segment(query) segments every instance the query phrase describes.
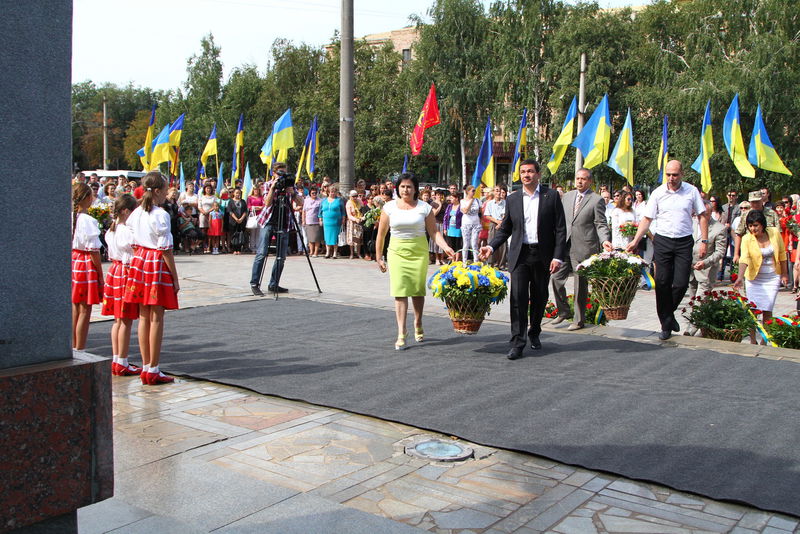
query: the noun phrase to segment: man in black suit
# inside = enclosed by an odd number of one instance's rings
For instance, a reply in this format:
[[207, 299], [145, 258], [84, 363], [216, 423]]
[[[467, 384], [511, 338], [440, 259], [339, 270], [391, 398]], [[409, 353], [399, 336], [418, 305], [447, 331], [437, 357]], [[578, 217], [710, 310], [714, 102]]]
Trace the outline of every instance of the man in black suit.
[[[525, 345], [526, 333], [533, 349], [542, 349], [539, 337], [541, 330], [541, 322], [548, 296], [549, 276], [558, 270], [565, 257], [566, 228], [564, 211], [559, 193], [540, 184], [540, 167], [538, 161], [527, 159], [521, 163], [520, 173], [523, 189], [509, 195], [506, 201], [506, 215], [489, 245], [481, 248], [479, 258], [484, 261], [494, 250], [512, 237], [508, 253], [508, 263], [511, 274], [511, 349], [507, 358], [514, 360], [521, 357]], [[530, 312], [530, 326], [528, 329], [528, 316]]]

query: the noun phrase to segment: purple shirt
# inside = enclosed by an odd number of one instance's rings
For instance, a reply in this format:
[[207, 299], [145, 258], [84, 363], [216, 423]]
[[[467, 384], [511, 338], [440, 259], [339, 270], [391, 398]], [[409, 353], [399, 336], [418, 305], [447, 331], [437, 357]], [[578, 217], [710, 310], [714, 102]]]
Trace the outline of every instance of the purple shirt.
[[305, 213], [304, 222], [306, 225], [319, 224], [319, 213], [321, 204], [321, 200], [319, 197], [315, 198], [309, 196], [304, 199], [303, 208], [303, 212]]

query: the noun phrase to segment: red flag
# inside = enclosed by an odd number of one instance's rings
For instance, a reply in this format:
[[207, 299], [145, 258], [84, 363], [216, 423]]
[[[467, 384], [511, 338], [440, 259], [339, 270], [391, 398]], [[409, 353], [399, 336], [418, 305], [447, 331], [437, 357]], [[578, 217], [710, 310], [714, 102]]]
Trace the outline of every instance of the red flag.
[[411, 151], [412, 155], [419, 155], [421, 151], [424, 140], [424, 132], [427, 128], [440, 123], [440, 117], [434, 84], [432, 83], [427, 97], [417, 122], [412, 133], [410, 141]]

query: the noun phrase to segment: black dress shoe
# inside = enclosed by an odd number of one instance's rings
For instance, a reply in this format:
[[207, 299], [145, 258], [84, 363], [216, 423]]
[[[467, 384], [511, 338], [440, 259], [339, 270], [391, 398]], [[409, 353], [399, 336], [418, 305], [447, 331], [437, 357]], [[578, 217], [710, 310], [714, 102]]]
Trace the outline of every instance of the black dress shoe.
[[663, 341], [668, 340], [671, 336], [672, 335], [671, 331], [667, 330], [663, 330], [658, 334], [659, 339]]
[[671, 319], [670, 326], [671, 330], [675, 332], [679, 332], [680, 331], [680, 327], [678, 322], [677, 321], [673, 316]]
[[538, 336], [536, 337], [530, 338], [530, 344], [532, 349], [536, 350], [540, 350], [542, 347], [541, 343]]
[[267, 291], [274, 293], [287, 293], [289, 290], [280, 286], [269, 286]]
[[257, 285], [251, 285], [251, 290], [254, 296], [264, 296], [264, 293], [259, 289], [261, 288]]
[[512, 348], [507, 355], [508, 360], [516, 360], [522, 357], [523, 353], [522, 349], [514, 348]]

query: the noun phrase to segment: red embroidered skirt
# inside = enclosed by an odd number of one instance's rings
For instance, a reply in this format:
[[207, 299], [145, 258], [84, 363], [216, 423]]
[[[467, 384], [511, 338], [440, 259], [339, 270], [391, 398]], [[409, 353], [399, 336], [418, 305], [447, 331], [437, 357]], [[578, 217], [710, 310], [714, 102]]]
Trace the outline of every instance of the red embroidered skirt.
[[123, 264], [118, 260], [113, 260], [110, 268], [106, 274], [104, 288], [103, 303], [101, 314], [107, 316], [113, 316], [119, 319], [134, 319], [138, 318], [138, 305], [124, 302], [123, 297], [124, 290], [127, 284], [129, 266]]
[[127, 282], [123, 295], [123, 301], [127, 303], [162, 306], [166, 309], [178, 309], [178, 302], [174, 287], [173, 278], [163, 259], [163, 254], [160, 250], [138, 247], [130, 265]]
[[92, 252], [72, 249], [72, 303], [81, 303], [89, 305], [100, 304], [102, 295], [100, 287], [101, 283], [102, 273], [95, 268], [92, 261]]

